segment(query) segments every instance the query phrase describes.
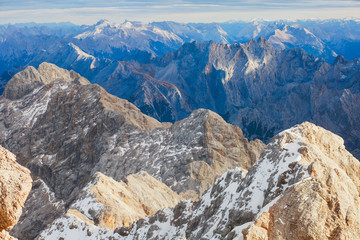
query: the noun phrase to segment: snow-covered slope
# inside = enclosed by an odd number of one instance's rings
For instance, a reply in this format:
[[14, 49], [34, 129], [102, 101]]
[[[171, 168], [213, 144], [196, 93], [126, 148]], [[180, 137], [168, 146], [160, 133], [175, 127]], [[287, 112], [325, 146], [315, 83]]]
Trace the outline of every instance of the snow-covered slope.
[[300, 21], [297, 23], [308, 29], [325, 43], [338, 54], [345, 56], [346, 59], [350, 60], [354, 58], [359, 58], [360, 40], [360, 30], [359, 26], [360, 22], [358, 19], [332, 19], [330, 20], [317, 21], [313, 20], [306, 20]]
[[116, 48], [132, 50], [137, 49], [149, 52], [155, 55], [158, 55], [170, 50], [178, 48], [184, 42], [179, 36], [174, 33], [164, 30], [152, 25], [139, 22], [134, 22], [126, 21], [122, 24], [113, 24], [105, 20], [101, 20], [97, 24], [90, 26], [82, 33], [74, 37], [77, 40], [82, 40], [76, 42], [86, 51], [95, 53], [103, 51], [111, 55]]
[[298, 25], [289, 26], [285, 25], [282, 29], [276, 29], [274, 34], [268, 37], [270, 43], [274, 45], [276, 48], [283, 49], [298, 47], [304, 49], [308, 53], [313, 55], [317, 57], [321, 57], [330, 62], [334, 60], [337, 55], [334, 51], [329, 48], [326, 44], [307, 29], [303, 28]]
[[190, 42], [195, 40], [200, 41], [213, 41], [221, 43], [230, 43], [232, 40], [230, 35], [219, 26], [221, 25], [214, 23], [204, 24], [200, 23], [194, 24], [196, 23], [188, 24], [167, 21], [163, 22], [154, 22], [150, 24], [156, 26], [159, 28], [173, 33], [177, 35], [185, 42]]

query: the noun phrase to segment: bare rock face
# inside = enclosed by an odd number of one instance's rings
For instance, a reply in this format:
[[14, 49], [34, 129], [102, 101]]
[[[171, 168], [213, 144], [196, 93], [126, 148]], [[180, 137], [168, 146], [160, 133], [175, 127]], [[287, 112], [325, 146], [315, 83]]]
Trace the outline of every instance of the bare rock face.
[[9, 99], [18, 99], [24, 96], [29, 93], [36, 88], [41, 86], [50, 84], [59, 79], [69, 82], [76, 80], [83, 84], [90, 84], [88, 80], [82, 77], [77, 73], [73, 71], [68, 71], [64, 69], [59, 68], [52, 64], [46, 63], [40, 64], [38, 70], [33, 67], [27, 67], [25, 70], [15, 74], [13, 78], [9, 81], [10, 83], [5, 88], [4, 92], [4, 96]]
[[[187, 128], [180, 126], [183, 124], [187, 124], [192, 119], [197, 119], [194, 125], [201, 123], [200, 126], [204, 126], [204, 140], [208, 146], [208, 158], [205, 160], [190, 162], [190, 169], [191, 177], [201, 182], [199, 190], [201, 196], [208, 188], [212, 186], [216, 179], [229, 169], [233, 169], [237, 167], [242, 168], [245, 173], [256, 161], [259, 157], [264, 145], [260, 140], [257, 140], [249, 142], [243, 135], [242, 130], [238, 127], [227, 123], [217, 114], [211, 111], [199, 109], [193, 112], [191, 116], [187, 119], [178, 123], [182, 130]], [[190, 135], [189, 140], [192, 139]]]
[[53, 191], [51, 191], [48, 185], [40, 178], [34, 176], [33, 186], [30, 193], [28, 198], [25, 203], [23, 212], [18, 223], [11, 231], [11, 235], [17, 236], [20, 239], [33, 239], [37, 234], [39, 230], [45, 227], [49, 223], [62, 216], [65, 211], [65, 201], [56, 197]]
[[4, 230], [0, 232], [0, 239], [3, 240], [17, 240], [17, 238], [15, 238], [9, 235], [9, 233]]
[[1, 239], [13, 239], [3, 230], [9, 231], [16, 224], [19, 219], [22, 212], [22, 208], [27, 197], [31, 189], [32, 184], [32, 180], [30, 176], [30, 171], [17, 163], [15, 155], [0, 146], [0, 215], [0, 232]]
[[[19, 224], [12, 231], [12, 235], [25, 238], [32, 239], [50, 223], [69, 210], [69, 206], [78, 200], [82, 190], [92, 180], [92, 176], [99, 172], [118, 181], [123, 181], [128, 175], [137, 173], [143, 170], [172, 189], [176, 193], [187, 199], [198, 199], [214, 183], [215, 179], [229, 169], [238, 167], [245, 171], [257, 160], [264, 146], [261, 141], [248, 141], [243, 135], [240, 129], [227, 123], [218, 115], [208, 110], [201, 109], [193, 112], [190, 117], [174, 124], [160, 122], [143, 114], [132, 104], [109, 94], [97, 85], [92, 85], [74, 73], [59, 68], [52, 64], [42, 63], [38, 70], [29, 68], [7, 83], [6, 92], [0, 99], [0, 143], [7, 147], [18, 156], [18, 161], [30, 169], [34, 177], [35, 185], [25, 206], [26, 210]], [[20, 81], [24, 75], [24, 86]], [[30, 70], [33, 74], [27, 74]]]

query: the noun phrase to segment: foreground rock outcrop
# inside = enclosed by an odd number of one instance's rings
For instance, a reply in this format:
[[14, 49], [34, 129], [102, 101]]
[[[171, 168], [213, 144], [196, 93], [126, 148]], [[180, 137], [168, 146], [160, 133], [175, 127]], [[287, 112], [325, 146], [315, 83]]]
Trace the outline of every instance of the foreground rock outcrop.
[[56, 220], [51, 226], [58, 226], [64, 230], [59, 234], [51, 229], [51, 236], [46, 236], [49, 230], [45, 230], [43, 235], [39, 235], [38, 239], [57, 239], [61, 238], [68, 239], [74, 239], [75, 236], [81, 239], [98, 239], [98, 237], [107, 238], [111, 238], [114, 229], [122, 226], [129, 227], [136, 221], [147, 216], [151, 216], [166, 207], [173, 207], [182, 199], [174, 192], [164, 184], [158, 181], [142, 170], [141, 173], [129, 175], [124, 182], [117, 182], [110, 178], [100, 173], [96, 173], [91, 183], [83, 189], [77, 201], [71, 205], [67, 213]]
[[24, 203], [31, 189], [32, 184], [32, 180], [30, 176], [30, 171], [17, 163], [15, 155], [0, 146], [0, 215], [0, 239], [14, 239], [5, 231], [9, 231], [18, 221], [20, 217]]
[[[263, 152], [259, 162], [254, 165], [242, 180], [240, 171], [230, 171], [225, 174], [216, 183], [196, 204], [179, 204], [174, 210], [161, 212], [153, 217], [136, 223], [128, 235], [128, 240], [134, 237], [159, 240], [158, 236], [163, 239], [171, 239], [175, 237], [185, 237], [189, 239], [231, 239], [235, 238], [254, 239], [359, 239], [360, 233], [360, 163], [345, 149], [343, 139], [336, 135], [322, 128], [307, 122], [281, 133], [273, 139]], [[172, 227], [173, 231], [166, 231], [160, 227], [166, 223]]]
[[[309, 122], [305, 122], [281, 133], [274, 137], [264, 150], [259, 161], [246, 174], [239, 169], [230, 170], [217, 180], [213, 187], [206, 192], [199, 201], [194, 203], [183, 201], [173, 208], [167, 208], [150, 217], [139, 220], [131, 228], [120, 228], [112, 232], [102, 229], [92, 230], [90, 226], [78, 229], [74, 234], [80, 234], [84, 231], [93, 231], [92, 239], [100, 238], [104, 236], [122, 239], [282, 239], [359, 239], [360, 233], [360, 163], [345, 149], [343, 139], [328, 131]], [[48, 239], [54, 239], [64, 236], [70, 227], [65, 220], [59, 220], [40, 235]]]
[[12, 235], [31, 240], [51, 222], [62, 216], [69, 210], [69, 206], [78, 200], [84, 187], [86, 187], [96, 173], [100, 172], [116, 181], [122, 181], [129, 175], [145, 170], [148, 174], [165, 184], [182, 197], [188, 199], [198, 199], [214, 183], [215, 179], [229, 169], [238, 167], [246, 171], [258, 158], [264, 146], [261, 141], [248, 141], [238, 127], [226, 123], [219, 115], [208, 110], [200, 109], [193, 112], [190, 117], [174, 124], [160, 122], [143, 114], [132, 104], [109, 94], [98, 85], [92, 85], [85, 79], [74, 72], [65, 70], [48, 63], [42, 63], [38, 69], [30, 67], [19, 73], [10, 80], [0, 101], [0, 144], [4, 144], [18, 156], [18, 161], [31, 170], [34, 180], [34, 187], [25, 206], [26, 211], [21, 218], [21, 223], [13, 229]]
[[81, 216], [87, 218], [86, 222], [90, 222], [94, 225], [114, 230], [115, 228], [124, 226], [127, 227], [131, 225], [136, 221], [142, 218], [150, 216], [166, 207], [174, 207], [181, 199], [179, 195], [174, 192], [164, 184], [143, 171], [139, 173], [127, 176], [125, 181], [117, 182], [101, 173], [96, 173], [92, 181], [82, 191], [79, 195], [76, 202], [70, 206], [68, 212], [76, 216]]
[[[265, 233], [268, 239], [360, 239], [360, 163], [343, 147], [343, 139], [321, 128], [311, 124], [305, 123], [296, 128], [284, 133], [284, 137], [279, 139], [281, 145], [285, 146], [291, 142], [297, 142], [302, 145], [297, 150], [300, 154], [299, 163], [304, 166], [308, 177], [284, 191], [267, 211], [257, 215], [256, 222], [242, 233], [250, 239]], [[281, 179], [286, 184], [291, 184], [288, 174], [292, 172], [285, 172]], [[298, 139], [294, 139], [294, 135], [299, 135]]]

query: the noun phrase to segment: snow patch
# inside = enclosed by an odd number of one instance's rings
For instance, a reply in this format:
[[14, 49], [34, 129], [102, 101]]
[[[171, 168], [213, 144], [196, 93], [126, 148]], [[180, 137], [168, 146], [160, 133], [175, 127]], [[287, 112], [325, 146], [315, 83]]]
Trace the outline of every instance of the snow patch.
[[104, 228], [99, 228], [95, 226], [86, 224], [86, 223], [80, 220], [73, 215], [67, 214], [66, 216], [59, 218], [50, 225], [50, 227], [41, 232], [38, 238], [40, 240], [48, 240], [71, 239], [87, 239], [91, 240], [106, 239], [120, 239], [121, 236], [114, 232], [108, 229]]

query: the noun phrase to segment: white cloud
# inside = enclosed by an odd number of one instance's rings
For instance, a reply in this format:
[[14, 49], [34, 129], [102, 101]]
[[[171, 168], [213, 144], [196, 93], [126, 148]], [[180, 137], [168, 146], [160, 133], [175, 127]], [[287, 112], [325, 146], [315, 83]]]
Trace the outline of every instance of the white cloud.
[[[86, 1], [86, 7], [76, 7], [66, 8], [66, 1], [49, 1], [61, 4], [62, 8], [46, 8], [46, 4], [44, 0], [35, 2], [43, 2], [43, 8], [28, 9], [29, 0], [21, 0], [25, 7], [17, 9], [10, 7], [15, 4], [6, 4], [13, 1], [7, 1], [4, 5], [4, 0], [0, 0], [0, 24], [26, 22], [58, 22], [69, 21], [78, 24], [92, 24], [103, 18], [108, 19], [114, 22], [121, 22], [126, 19], [146, 22], [168, 20], [183, 22], [221, 22], [231, 20], [251, 20], [255, 18], [263, 18], [271, 20], [282, 19], [300, 19], [317, 18], [321, 19], [332, 18], [342, 18], [351, 17], [358, 18], [360, 10], [360, 1], [316, 0], [311, 1], [303, 0], [291, 2], [282, 0], [271, 1], [259, 0], [247, 0], [233, 1], [229, 0], [221, 1], [210, 0], [206, 1], [174, 1], [176, 0], [148, 2], [138, 1], [115, 1], [109, 1], [102, 7], [90, 7], [96, 4], [100, 4], [99, 1], [92, 0]], [[78, 4], [81, 2], [84, 6], [85, 2], [78, 0], [74, 2]], [[39, 4], [34, 4], [35, 7]]]

